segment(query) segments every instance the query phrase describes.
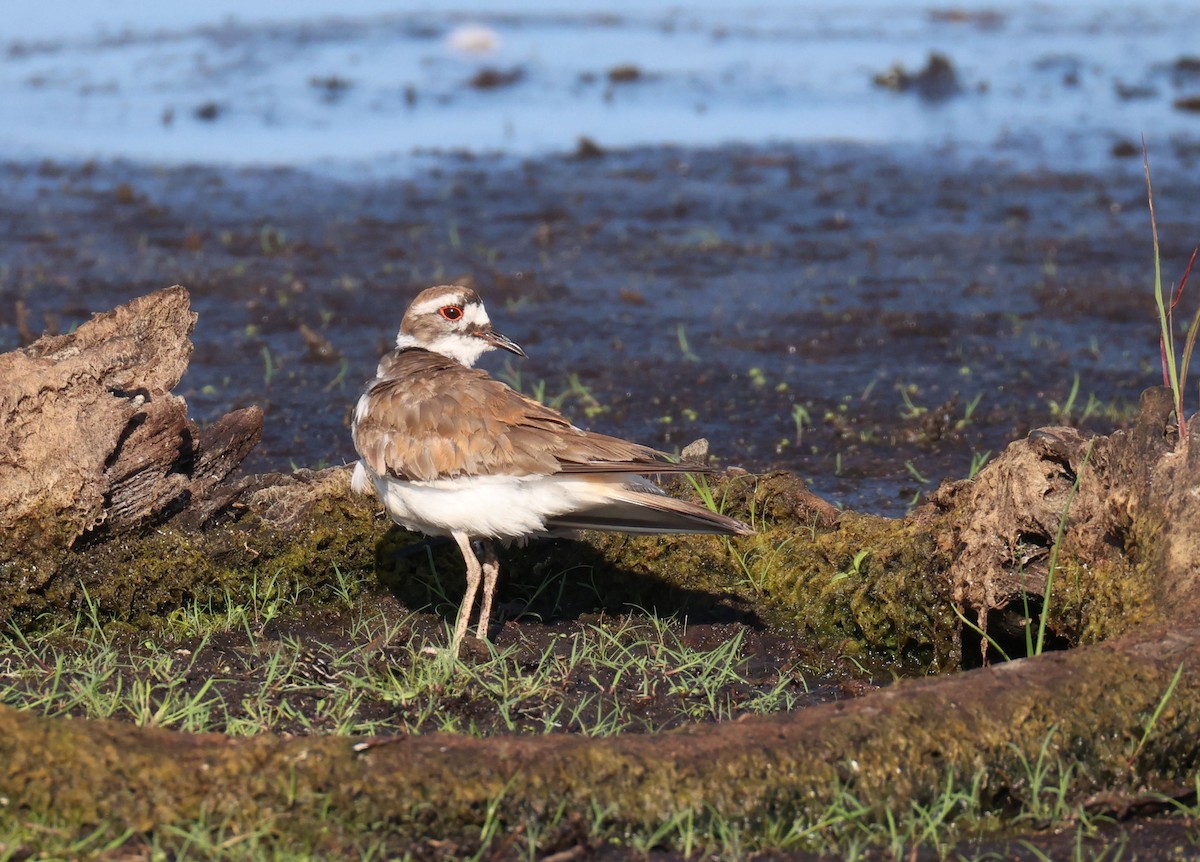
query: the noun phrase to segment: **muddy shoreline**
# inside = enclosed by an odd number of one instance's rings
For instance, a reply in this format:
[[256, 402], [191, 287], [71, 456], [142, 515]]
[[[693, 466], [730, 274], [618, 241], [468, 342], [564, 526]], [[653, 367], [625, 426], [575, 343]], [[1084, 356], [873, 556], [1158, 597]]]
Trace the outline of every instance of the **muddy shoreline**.
[[[783, 465], [812, 480], [816, 491], [856, 509], [895, 513], [943, 477], [965, 476], [971, 453], [995, 451], [1030, 428], [1058, 420], [1105, 432], [1130, 421], [1138, 392], [1158, 379], [1148, 230], [1137, 166], [1118, 161], [1106, 175], [1027, 172], [1002, 164], [848, 148], [759, 147], [698, 150], [657, 149], [529, 162], [452, 160], [410, 177], [364, 181], [292, 171], [155, 170], [127, 165], [8, 165], [0, 219], [10, 240], [1, 253], [0, 349], [9, 349], [46, 327], [65, 330], [98, 311], [175, 281], [187, 284], [200, 317], [190, 371], [179, 390], [202, 422], [252, 402], [267, 409], [265, 441], [246, 466], [255, 470], [338, 463], [351, 457], [345, 424], [360, 381], [369, 374], [409, 295], [430, 282], [469, 277], [489, 300], [495, 320], [532, 355], [504, 372], [589, 425], [670, 448], [707, 435], [720, 459], [756, 470]], [[686, 631], [704, 649], [746, 636], [744, 697], [783, 686], [801, 707], [801, 686], [784, 675], [808, 658], [794, 639], [764, 637], [739, 621], [713, 620]], [[1185, 221], [1195, 181], [1157, 174], [1165, 276], [1181, 270], [1197, 230]], [[240, 685], [255, 686], [259, 648], [238, 638], [221, 639], [195, 668], [197, 686], [236, 657], [249, 663]], [[529, 653], [589, 621], [575, 612], [562, 620], [513, 623], [500, 636]], [[1137, 821], [1104, 829], [1097, 840], [1156, 842], [1173, 851], [1193, 826]], [[362, 638], [331, 618], [303, 638], [342, 653]], [[853, 698], [868, 686], [853, 681], [815, 690], [816, 700]], [[296, 665], [304, 673], [332, 680], [319, 649]], [[655, 729], [677, 722], [652, 702], [646, 709]], [[1057, 851], [1070, 836], [1040, 835], [1038, 845]], [[471, 720], [490, 717], [468, 698], [460, 706]], [[437, 634], [439, 621], [419, 616], [414, 629]], [[282, 626], [259, 631], [265, 642], [283, 641]], [[388, 606], [393, 621], [408, 607]]]
[[[780, 467], [796, 471], [829, 500], [856, 509], [896, 515], [943, 478], [966, 477], [974, 463], [1035, 427], [1057, 421], [1105, 431], [1128, 421], [1139, 390], [1159, 381], [1149, 225], [1139, 163], [1116, 159], [1104, 174], [1032, 171], [994, 160], [830, 144], [696, 149], [657, 148], [533, 160], [445, 157], [402, 177], [377, 178], [274, 169], [154, 168], [122, 163], [4, 165], [0, 223], [8, 240], [0, 250], [0, 351], [172, 282], [187, 285], [199, 315], [193, 361], [180, 390], [201, 423], [239, 406], [261, 403], [267, 412], [263, 442], [245, 466], [261, 470], [343, 463], [353, 455], [345, 425], [356, 393], [387, 345], [410, 296], [431, 283], [469, 278], [484, 295], [499, 326], [527, 348], [529, 359], [489, 369], [557, 403], [580, 423], [672, 450], [704, 435], [721, 461], [755, 470]], [[1200, 231], [1186, 221], [1197, 181], [1165, 168], [1155, 176], [1165, 279], [1177, 278]]]

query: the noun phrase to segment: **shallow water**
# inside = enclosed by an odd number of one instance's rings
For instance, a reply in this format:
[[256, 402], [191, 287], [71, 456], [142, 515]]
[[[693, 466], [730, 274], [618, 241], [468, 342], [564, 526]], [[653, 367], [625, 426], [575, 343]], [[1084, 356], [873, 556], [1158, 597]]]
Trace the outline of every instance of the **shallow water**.
[[[179, 390], [202, 422], [250, 402], [267, 408], [264, 442], [247, 464], [255, 470], [340, 463], [353, 457], [346, 423], [358, 390], [388, 346], [408, 299], [429, 283], [470, 276], [484, 295], [497, 325], [529, 351], [526, 361], [490, 356], [482, 364], [531, 392], [537, 388], [588, 427], [672, 450], [705, 435], [723, 463], [794, 469], [838, 504], [894, 514], [941, 479], [966, 477], [973, 460], [1040, 425], [1068, 421], [1106, 432], [1126, 421], [1141, 389], [1159, 382], [1147, 222], [1137, 170], [1087, 174], [1013, 171], [986, 161], [960, 162], [818, 146], [700, 150], [645, 149], [588, 160], [549, 157], [522, 162], [461, 160], [415, 179], [352, 183], [300, 172], [122, 166], [5, 170], [0, 229], [10, 240], [0, 247], [0, 349], [19, 343], [17, 302], [25, 303], [29, 328], [67, 327], [133, 296], [176, 282], [189, 286], [199, 317], [193, 363]], [[1166, 277], [1177, 277], [1200, 231], [1190, 209], [1198, 183], [1188, 174], [1163, 175], [1159, 200]], [[331, 358], [307, 345], [302, 325], [330, 344]]]
[[[472, 11], [437, 11], [441, 4], [376, 0], [288, 3], [149, 4], [127, 0], [41, 4], [20, 0], [0, 30], [0, 93], [6, 120], [0, 131], [0, 157], [125, 158], [171, 163], [320, 164], [337, 170], [408, 171], [414, 151], [502, 152], [521, 156], [573, 149], [582, 135], [605, 147], [835, 141], [929, 147], [964, 147], [1033, 164], [1104, 166], [1115, 143], [1135, 143], [1144, 133], [1158, 159], [1177, 149], [1195, 153], [1200, 113], [1173, 108], [1175, 101], [1200, 94], [1200, 7], [1187, 3], [1031, 2], [1012, 0], [953, 6], [865, 0], [842, 4], [769, 1], [750, 3], [545, 3], [521, 0], [472, 4]], [[922, 68], [933, 50], [952, 61], [961, 91], [953, 96], [889, 91], [872, 82], [897, 62], [912, 73]], [[511, 84], [479, 89], [470, 83], [483, 69], [517, 76]]]

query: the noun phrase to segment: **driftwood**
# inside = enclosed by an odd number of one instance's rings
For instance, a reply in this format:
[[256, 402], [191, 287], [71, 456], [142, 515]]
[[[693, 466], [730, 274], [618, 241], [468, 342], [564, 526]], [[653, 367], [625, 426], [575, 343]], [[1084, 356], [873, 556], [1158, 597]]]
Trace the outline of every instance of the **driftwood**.
[[0, 356], [0, 489], [0, 563], [31, 555], [58, 555], [82, 537], [115, 534], [177, 514], [200, 502], [211, 508], [215, 488], [235, 469], [259, 440], [263, 413], [254, 407], [231, 413], [202, 432], [188, 419], [185, 401], [170, 393], [185, 372], [192, 350], [189, 336], [196, 320], [184, 287], [173, 287], [96, 317], [71, 334], [45, 337], [24, 349]]
[[[85, 823], [109, 821], [140, 830], [216, 814], [235, 824], [309, 829], [335, 809], [346, 822], [384, 824], [412, 835], [475, 832], [488, 809], [510, 828], [539, 814], [551, 798], [586, 819], [599, 803], [614, 824], [656, 822], [685, 809], [755, 820], [783, 815], [813, 819], [844, 790], [877, 808], [929, 800], [952, 778], [965, 781], [987, 766], [984, 797], [998, 804], [1022, 797], [1030, 764], [1050, 736], [1078, 763], [1078, 786], [1116, 809], [1149, 787], [1175, 793], [1194, 770], [1200, 753], [1200, 634], [1195, 566], [1200, 536], [1199, 448], [1180, 442], [1167, 393], [1148, 389], [1135, 428], [1088, 440], [1069, 428], [1042, 429], [1013, 444], [974, 480], [945, 485], [920, 509], [901, 520], [834, 512], [789, 475], [727, 477], [717, 491], [738, 517], [754, 519], [761, 532], [732, 549], [716, 539], [597, 536], [547, 552], [567, 556], [583, 548], [617, 572], [687, 589], [736, 595], [764, 618], [822, 643], [884, 653], [923, 671], [977, 663], [988, 641], [970, 638], [969, 619], [1003, 647], [1021, 641], [1032, 614], [1044, 613], [1057, 642], [1077, 648], [928, 680], [904, 682], [853, 701], [777, 716], [648, 737], [471, 739], [438, 735], [370, 741], [358, 751], [347, 738], [231, 738], [139, 729], [115, 723], [50, 720], [0, 707], [0, 793], [10, 808]], [[108, 617], [134, 619], [280, 567], [312, 581], [316, 595], [333, 562], [352, 575], [371, 578], [384, 530], [369, 502], [350, 496], [345, 469], [220, 484], [257, 435], [256, 414], [241, 412], [198, 434], [169, 390], [184, 369], [191, 319], [183, 289], [174, 287], [101, 317], [74, 333], [0, 358], [0, 368], [28, 375], [3, 391], [4, 462], [0, 465], [0, 619], [23, 624], [38, 613], [73, 612], [85, 587]], [[1150, 735], [1144, 728], [1178, 670], [1179, 680]], [[72, 465], [37, 452], [82, 449]], [[74, 425], [73, 402], [88, 407], [85, 431]], [[1046, 589], [1056, 544], [1054, 587]]]

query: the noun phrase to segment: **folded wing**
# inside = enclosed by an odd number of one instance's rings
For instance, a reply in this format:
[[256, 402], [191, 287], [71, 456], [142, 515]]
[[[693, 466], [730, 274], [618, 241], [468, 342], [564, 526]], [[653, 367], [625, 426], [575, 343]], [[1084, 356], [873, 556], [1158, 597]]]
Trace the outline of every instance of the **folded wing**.
[[392, 353], [380, 364], [380, 375], [370, 383], [357, 408], [352, 432], [358, 452], [376, 474], [421, 481], [479, 475], [545, 475], [557, 473], [658, 473], [711, 472], [703, 466], [679, 463], [652, 448], [577, 428], [558, 412], [519, 393], [480, 370], [469, 368], [433, 352], [416, 349]]

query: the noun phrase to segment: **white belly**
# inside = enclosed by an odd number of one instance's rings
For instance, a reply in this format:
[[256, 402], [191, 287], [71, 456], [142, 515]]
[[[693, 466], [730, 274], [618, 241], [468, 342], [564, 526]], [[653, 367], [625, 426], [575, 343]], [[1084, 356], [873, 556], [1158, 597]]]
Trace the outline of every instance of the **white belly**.
[[586, 478], [564, 474], [524, 477], [505, 476], [456, 478], [424, 482], [399, 480], [375, 475], [364, 467], [364, 471], [373, 481], [375, 491], [392, 520], [404, 527], [431, 535], [448, 535], [460, 531], [474, 537], [512, 539], [545, 533], [547, 519], [604, 502], [616, 490], [626, 487], [658, 491], [656, 486], [638, 475], [610, 474]]

